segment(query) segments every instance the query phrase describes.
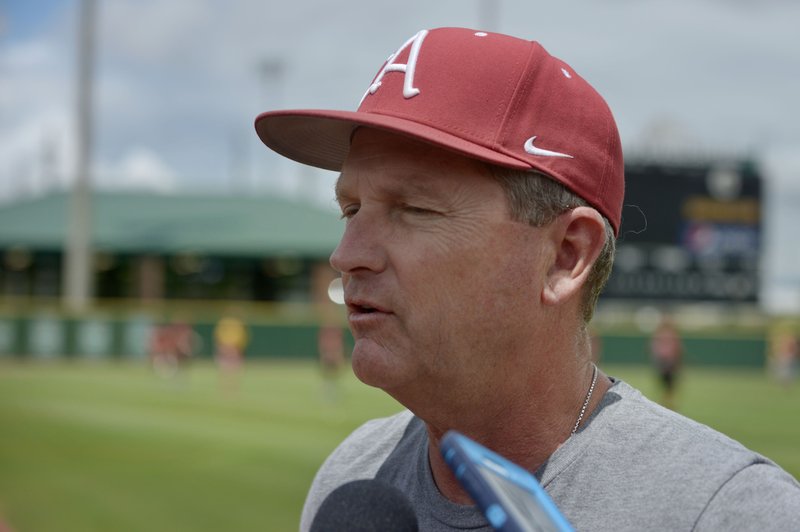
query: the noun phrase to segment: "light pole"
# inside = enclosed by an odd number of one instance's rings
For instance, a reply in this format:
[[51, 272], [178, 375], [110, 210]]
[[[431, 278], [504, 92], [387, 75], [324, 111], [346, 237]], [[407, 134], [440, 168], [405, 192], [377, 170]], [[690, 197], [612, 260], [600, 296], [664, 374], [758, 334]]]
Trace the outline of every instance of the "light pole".
[[92, 84], [93, 78], [95, 17], [96, 5], [95, 0], [82, 0], [78, 40], [78, 64], [76, 113], [77, 155], [75, 174], [69, 201], [67, 231], [64, 254], [63, 281], [63, 300], [68, 310], [80, 312], [88, 307], [92, 292], [91, 197], [91, 186], [90, 173], [92, 146]]

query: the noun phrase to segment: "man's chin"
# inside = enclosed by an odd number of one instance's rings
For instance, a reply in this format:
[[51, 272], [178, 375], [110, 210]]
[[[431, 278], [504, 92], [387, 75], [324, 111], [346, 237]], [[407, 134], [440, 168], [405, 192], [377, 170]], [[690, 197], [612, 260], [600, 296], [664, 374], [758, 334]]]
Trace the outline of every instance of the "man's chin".
[[371, 340], [364, 339], [356, 341], [351, 358], [352, 369], [356, 377], [365, 384], [386, 390], [396, 387], [399, 380], [402, 380], [402, 375], [398, 374], [400, 370], [397, 357], [391, 352]]

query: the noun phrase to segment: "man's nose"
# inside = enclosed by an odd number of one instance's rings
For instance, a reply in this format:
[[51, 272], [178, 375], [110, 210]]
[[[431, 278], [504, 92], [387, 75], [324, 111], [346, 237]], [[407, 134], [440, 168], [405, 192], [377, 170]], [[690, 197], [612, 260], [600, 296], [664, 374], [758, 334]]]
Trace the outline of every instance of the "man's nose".
[[381, 272], [385, 267], [386, 257], [385, 253], [386, 235], [384, 226], [374, 216], [370, 217], [368, 213], [363, 208], [348, 220], [342, 237], [338, 245], [331, 255], [330, 263], [333, 268], [343, 274], [350, 274], [361, 271]]

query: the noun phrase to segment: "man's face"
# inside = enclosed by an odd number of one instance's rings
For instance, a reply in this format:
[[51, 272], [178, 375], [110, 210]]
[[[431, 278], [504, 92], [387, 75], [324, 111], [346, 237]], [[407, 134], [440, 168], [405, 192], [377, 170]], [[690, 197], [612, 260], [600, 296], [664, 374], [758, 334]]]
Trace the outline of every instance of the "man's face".
[[480, 387], [496, 384], [509, 376], [536, 335], [536, 320], [548, 255], [541, 243], [543, 230], [510, 220], [504, 191], [481, 163], [401, 136], [363, 128], [357, 132], [337, 186], [337, 197], [347, 227], [330, 261], [342, 273], [349, 323], [355, 339], [352, 361], [355, 374], [367, 384], [380, 387], [401, 400], [439, 399], [447, 393], [481, 393]]

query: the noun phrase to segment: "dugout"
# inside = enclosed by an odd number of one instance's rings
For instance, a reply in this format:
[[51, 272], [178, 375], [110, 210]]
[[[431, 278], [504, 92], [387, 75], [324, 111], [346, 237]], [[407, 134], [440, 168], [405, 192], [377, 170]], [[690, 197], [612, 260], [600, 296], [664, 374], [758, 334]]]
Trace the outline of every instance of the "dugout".
[[316, 330], [319, 325], [320, 286], [316, 277], [327, 269], [328, 257], [339, 239], [343, 225], [335, 211], [300, 201], [265, 195], [170, 194], [94, 191], [92, 196], [93, 302], [90, 309], [77, 315], [62, 309], [62, 250], [66, 237], [68, 193], [56, 192], [0, 206], [0, 356], [27, 356], [44, 359], [65, 355], [77, 357], [142, 357], [152, 328], [177, 320], [188, 320], [200, 338], [200, 356], [210, 356], [213, 325], [234, 303], [246, 313], [251, 331], [251, 350], [254, 356], [312, 356], [316, 351]]
[[[151, 193], [124, 193], [95, 191], [92, 198], [93, 289], [96, 299], [172, 300], [308, 301], [312, 270], [316, 264], [325, 263], [339, 238], [342, 227], [334, 210], [273, 196], [251, 195], [246, 196], [199, 194], [175, 195]], [[53, 193], [0, 206], [0, 297], [22, 299], [59, 298], [62, 293], [62, 251], [66, 237], [68, 194]]]

